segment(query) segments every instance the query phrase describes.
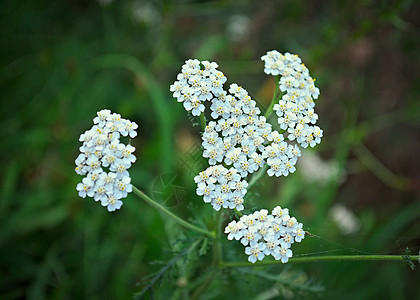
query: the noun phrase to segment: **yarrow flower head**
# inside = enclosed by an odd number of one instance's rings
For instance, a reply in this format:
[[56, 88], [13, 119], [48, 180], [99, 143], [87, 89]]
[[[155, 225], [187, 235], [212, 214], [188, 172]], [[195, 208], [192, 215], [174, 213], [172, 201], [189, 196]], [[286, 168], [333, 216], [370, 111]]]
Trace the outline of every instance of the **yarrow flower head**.
[[274, 50], [261, 57], [265, 64], [264, 73], [274, 75], [280, 75], [279, 88], [284, 94], [279, 103], [275, 104], [273, 108], [277, 115], [280, 128], [288, 133], [287, 138], [291, 141], [295, 141], [305, 149], [309, 146], [313, 147], [320, 142], [324, 132], [319, 127], [314, 125], [318, 119], [318, 115], [314, 111], [314, 99], [317, 99], [319, 95], [319, 89], [315, 87], [313, 78], [309, 75], [309, 71], [298, 56], [287, 53], [284, 55]]
[[[195, 117], [205, 112], [204, 101], [210, 101], [211, 121], [207, 124], [202, 137], [203, 157], [207, 158], [210, 166], [223, 166], [230, 167], [229, 171], [236, 170], [235, 177], [244, 179], [237, 182], [247, 186], [246, 177], [255, 172], [267, 163], [269, 167], [266, 173], [270, 176], [287, 176], [296, 170], [296, 162], [301, 155], [300, 146], [305, 148], [309, 146], [313, 147], [320, 142], [323, 132], [319, 127], [314, 125], [319, 117], [314, 111], [314, 100], [319, 96], [319, 91], [314, 85], [314, 81], [309, 75], [309, 71], [302, 63], [298, 56], [287, 53], [283, 55], [276, 51], [270, 51], [261, 58], [265, 63], [265, 73], [273, 75], [281, 75], [278, 88], [285, 93], [280, 101], [272, 107], [277, 114], [280, 131], [273, 130], [272, 126], [261, 113], [255, 101], [251, 98], [246, 90], [235, 83], [230, 85], [228, 90], [224, 90], [223, 85], [227, 80], [223, 73], [217, 70], [217, 63], [193, 59], [187, 60], [183, 66], [181, 72], [170, 89], [177, 100], [183, 103], [186, 110], [191, 112]], [[238, 199], [238, 194], [230, 193], [221, 193], [213, 182], [207, 183], [197, 181], [197, 194], [204, 197], [204, 201], [212, 204], [215, 209], [226, 208], [235, 208], [239, 210], [243, 208], [243, 199]], [[199, 174], [210, 174], [214, 168], [210, 168]], [[231, 203], [242, 201], [239, 205], [235, 206]]]
[[270, 215], [266, 209], [262, 209], [249, 215], [243, 215], [239, 221], [232, 221], [226, 226], [225, 231], [229, 240], [239, 240], [245, 247], [245, 253], [249, 256], [247, 260], [254, 264], [257, 260], [261, 261], [266, 256], [273, 256], [275, 260], [281, 260], [282, 263], [286, 263], [293, 254], [291, 249], [291, 245], [296, 242], [301, 242], [305, 235], [302, 223], [298, 223], [294, 217], [290, 217], [288, 209], [282, 209], [279, 205], [272, 210]]
[[122, 118], [119, 114], [113, 113], [109, 110], [105, 109], [98, 112], [93, 121], [94, 123], [93, 127], [80, 136], [79, 141], [83, 142], [82, 146], [79, 148], [81, 152], [75, 161], [76, 167], [75, 172], [80, 175], [86, 175], [76, 187], [80, 197], [85, 198], [86, 196], [94, 198], [95, 201], [100, 201], [110, 212], [120, 208], [124, 202], [120, 201], [128, 195], [132, 190], [131, 179], [128, 170], [137, 158], [132, 154], [135, 150], [134, 146], [124, 144], [120, 142], [120, 136], [134, 138], [137, 134], [136, 130], [138, 126], [136, 123]]
[[212, 166], [199, 174], [194, 179], [197, 184], [197, 189], [196, 191], [198, 195], [203, 196], [204, 203], [210, 203], [215, 210], [219, 211], [222, 207], [227, 208], [240, 210], [244, 210], [243, 199], [247, 191], [246, 189], [248, 184], [245, 180], [241, 180], [241, 177], [236, 169], [234, 168], [227, 169], [220, 165], [216, 166]]
[[186, 61], [182, 68], [181, 73], [177, 75], [177, 80], [170, 86], [170, 90], [178, 102], [182, 102], [186, 110], [191, 112], [193, 116], [199, 116], [205, 109], [204, 102], [211, 100], [215, 97], [218, 97], [223, 94], [223, 85], [227, 80], [223, 73], [217, 70], [218, 65], [214, 62], [204, 61], [201, 62], [196, 59], [191, 59]]

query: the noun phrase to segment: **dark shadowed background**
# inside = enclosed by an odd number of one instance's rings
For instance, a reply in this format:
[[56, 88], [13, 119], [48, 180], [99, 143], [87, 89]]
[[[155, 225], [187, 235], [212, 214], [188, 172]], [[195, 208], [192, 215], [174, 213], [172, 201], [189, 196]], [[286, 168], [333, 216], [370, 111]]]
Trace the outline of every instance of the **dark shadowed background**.
[[[131, 193], [120, 211], [110, 213], [90, 198], [79, 198], [75, 188], [81, 177], [74, 173], [74, 159], [78, 156], [79, 135], [90, 128], [97, 111], [108, 108], [139, 124], [139, 136], [132, 140], [138, 158], [130, 172], [134, 184], [179, 215], [203, 226], [212, 226], [212, 211], [195, 192], [193, 178], [201, 169], [199, 127], [193, 125], [182, 107], [168, 90], [186, 58], [216, 61], [231, 83], [243, 85], [264, 110], [269, 105], [274, 87], [272, 78], [264, 74], [261, 56], [271, 49], [299, 54], [322, 92], [315, 108], [319, 118], [318, 125], [325, 130], [323, 142], [313, 150], [304, 152], [296, 173], [287, 177], [262, 179], [249, 194], [246, 207], [252, 210], [285, 205], [314, 236], [293, 247], [295, 256], [321, 254], [418, 254], [420, 247], [420, 154], [419, 5], [414, 1], [372, 1], [368, 0], [330, 1], [189, 1], [92, 0], [40, 1], [4, 0], [0, 4], [0, 144], [0, 294], [2, 299], [127, 299], [149, 285], [151, 279], [158, 278], [146, 297], [158, 299], [189, 299], [205, 281], [211, 259], [211, 249], [201, 245], [201, 256], [191, 255], [178, 261], [166, 272], [158, 273], [185, 245], [187, 239], [196, 236], [180, 228]], [[201, 299], [268, 299], [306, 297], [341, 299], [420, 299], [418, 262], [414, 271], [406, 262], [320, 262], [316, 263], [277, 265], [268, 268], [236, 269], [221, 271], [201, 294]], [[239, 242], [222, 240], [225, 261], [247, 261]]]

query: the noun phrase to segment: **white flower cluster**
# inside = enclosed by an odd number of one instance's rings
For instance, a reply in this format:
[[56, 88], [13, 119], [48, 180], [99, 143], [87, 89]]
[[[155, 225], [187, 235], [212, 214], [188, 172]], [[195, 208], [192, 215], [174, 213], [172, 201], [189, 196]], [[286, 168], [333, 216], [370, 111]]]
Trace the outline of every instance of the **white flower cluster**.
[[281, 260], [282, 263], [286, 263], [292, 255], [291, 245], [295, 242], [301, 242], [305, 235], [302, 223], [298, 223], [295, 217], [289, 217], [289, 212], [287, 208], [283, 209], [277, 205], [269, 215], [265, 208], [250, 215], [245, 215], [241, 217], [239, 221], [233, 221], [228, 224], [225, 230], [229, 240], [239, 240], [246, 247], [245, 252], [248, 256], [248, 261], [254, 263], [258, 260], [262, 261], [265, 256], [271, 255], [277, 260]]
[[241, 177], [236, 169], [234, 168], [227, 169], [220, 165], [212, 166], [198, 174], [194, 179], [197, 184], [197, 194], [203, 197], [204, 203], [211, 203], [214, 209], [218, 211], [223, 207], [232, 209], [243, 210], [244, 197], [247, 191], [248, 184], [245, 180], [241, 180]]
[[212, 102], [211, 109], [211, 115], [214, 121], [210, 121], [205, 130], [202, 137], [203, 140], [202, 145], [204, 149], [203, 156], [209, 159], [209, 164], [213, 165], [224, 162], [227, 166], [232, 165], [244, 179], [249, 174], [256, 171], [265, 164], [265, 159], [267, 156], [265, 144], [276, 139], [279, 135], [278, 132], [272, 132], [272, 125], [266, 122], [266, 117], [260, 116], [260, 111], [255, 102], [248, 94], [246, 90], [236, 84], [231, 84], [229, 90], [231, 94], [227, 95], [226, 92]]
[[[196, 59], [191, 59], [186, 61], [182, 68], [181, 73], [177, 75], [177, 80], [170, 86], [170, 90], [178, 102], [183, 102], [184, 107], [187, 111], [191, 111], [194, 116], [198, 116], [205, 110], [204, 101], [212, 101], [213, 97], [218, 97], [224, 93], [223, 89], [223, 85], [227, 80], [223, 73], [215, 69], [219, 66], [214, 62], [202, 61], [200, 66], [200, 61]], [[200, 68], [202, 64], [204, 68]]]
[[[276, 51], [272, 51], [261, 57], [265, 62], [265, 70], [266, 74], [282, 75], [279, 85], [281, 89], [285, 94], [278, 104], [274, 104], [274, 109], [279, 117], [278, 121], [282, 132], [275, 131], [265, 118], [246, 90], [236, 84], [231, 84], [228, 91], [224, 90], [223, 85], [227, 80], [223, 73], [217, 70], [218, 65], [214, 62], [191, 59], [186, 61], [177, 79], [170, 88], [178, 102], [182, 102], [187, 111], [192, 111], [193, 116], [198, 116], [205, 111], [204, 101], [210, 101], [211, 119], [202, 135], [203, 157], [207, 158], [211, 167], [200, 173], [209, 176], [215, 169], [211, 166], [232, 166], [236, 170], [235, 177], [244, 179], [250, 174], [256, 171], [267, 163], [269, 167], [267, 171], [269, 176], [287, 176], [296, 170], [295, 166], [298, 158], [301, 154], [298, 144], [306, 148], [320, 142], [322, 131], [319, 127], [310, 125], [315, 123], [318, 117], [314, 112], [314, 104], [313, 99], [318, 97], [319, 91], [314, 85], [307, 69], [297, 56], [287, 53], [283, 55]], [[221, 193], [224, 197], [219, 200], [215, 194], [220, 192], [213, 181], [207, 183], [197, 175], [197, 194], [205, 197], [204, 202], [212, 204], [218, 211], [220, 207], [242, 209], [244, 205], [233, 205], [236, 201], [232, 192]]]
[[81, 153], [76, 160], [76, 173], [80, 175], [87, 175], [77, 186], [78, 196], [85, 198], [86, 196], [93, 197], [95, 201], [100, 201], [103, 207], [105, 205], [110, 212], [120, 208], [123, 204], [121, 199], [126, 197], [128, 193], [132, 191], [131, 179], [128, 170], [137, 159], [132, 153], [136, 150], [133, 146], [120, 143], [120, 136], [127, 136], [134, 138], [137, 134], [136, 130], [139, 125], [126, 119], [122, 119], [120, 115], [105, 109], [98, 112], [93, 121], [94, 125], [91, 129], [82, 134], [78, 140], [84, 143], [80, 148]]
[[317, 99], [319, 95], [319, 89], [315, 87], [313, 78], [309, 75], [309, 71], [298, 56], [287, 53], [284, 55], [275, 50], [269, 52], [261, 58], [265, 63], [264, 73], [274, 75], [282, 75], [279, 82], [280, 90], [285, 93], [279, 102], [273, 108], [277, 115], [280, 128], [288, 132], [287, 138], [291, 141], [296, 140], [296, 142], [305, 148], [309, 146], [313, 147], [320, 143], [323, 132], [318, 126], [310, 125], [316, 123], [318, 116], [314, 111], [314, 99]]

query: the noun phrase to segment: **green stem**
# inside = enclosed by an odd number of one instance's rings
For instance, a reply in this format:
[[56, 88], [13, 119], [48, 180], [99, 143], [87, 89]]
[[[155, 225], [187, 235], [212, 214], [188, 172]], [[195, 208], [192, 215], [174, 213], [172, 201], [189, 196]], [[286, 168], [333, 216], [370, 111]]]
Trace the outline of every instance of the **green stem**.
[[[334, 261], [415, 261], [420, 259], [420, 255], [337, 255], [335, 256], [316, 256], [300, 257], [290, 258], [288, 263], [302, 263], [311, 262]], [[254, 264], [247, 262], [223, 262], [219, 265], [224, 268], [237, 267], [265, 266], [277, 264], [281, 264], [281, 261], [267, 261], [263, 262], [258, 262]]]
[[222, 261], [222, 252], [220, 240], [221, 240], [221, 230], [223, 218], [223, 212], [218, 212], [220, 213], [216, 213], [215, 217], [216, 235], [215, 239], [213, 241], [213, 265], [217, 267]]
[[240, 217], [242, 217], [244, 214], [239, 211], [235, 208], [234, 211], [235, 209], [236, 214]]
[[278, 99], [279, 89], [279, 76], [276, 76], [275, 79], [275, 91], [274, 91], [272, 100], [270, 104], [270, 105], [264, 115], [267, 120], [271, 114], [273, 110], [273, 108], [276, 103]]
[[206, 122], [206, 118], [204, 114], [204, 113], [203, 111], [200, 115], [200, 119], [202, 130], [204, 131], [207, 125]]
[[163, 213], [172, 218], [175, 222], [184, 227], [193, 231], [207, 235], [213, 238], [215, 237], [215, 233], [198, 227], [191, 224], [183, 220], [168, 210], [163, 206], [152, 199], [145, 194], [134, 186], [132, 186], [133, 190], [134, 193], [150, 205], [158, 210]]
[[264, 175], [268, 167], [268, 166], [266, 163], [263, 167], [258, 170], [258, 172], [253, 175], [248, 185], [248, 190]]

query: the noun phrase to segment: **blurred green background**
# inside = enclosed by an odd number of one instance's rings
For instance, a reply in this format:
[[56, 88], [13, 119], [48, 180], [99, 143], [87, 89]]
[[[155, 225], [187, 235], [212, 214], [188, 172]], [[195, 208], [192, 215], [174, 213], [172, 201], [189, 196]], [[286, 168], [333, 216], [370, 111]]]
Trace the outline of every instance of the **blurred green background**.
[[[211, 270], [211, 248], [200, 244], [200, 257], [194, 251], [170, 263], [171, 258], [182, 252], [197, 235], [186, 232], [131, 193], [120, 211], [111, 214], [90, 198], [79, 199], [75, 187], [82, 178], [74, 173], [74, 160], [78, 154], [78, 136], [90, 127], [97, 110], [108, 108], [139, 124], [139, 135], [133, 141], [138, 159], [130, 171], [134, 184], [179, 215], [201, 226], [213, 227], [212, 209], [197, 196], [192, 178], [201, 168], [197, 155], [200, 143], [199, 127], [193, 127], [182, 106], [170, 95], [169, 88], [186, 58], [215, 60], [230, 82], [242, 85], [263, 108], [268, 106], [274, 87], [272, 79], [264, 74], [260, 57], [270, 50], [297, 53], [307, 65], [321, 92], [316, 109], [324, 136], [323, 143], [310, 152], [305, 151], [296, 173], [285, 178], [265, 178], [250, 192], [247, 201], [249, 209], [272, 208], [277, 205], [286, 206], [314, 236], [293, 247], [295, 256], [322, 254], [418, 254], [420, 247], [420, 154], [419, 5], [414, 1], [372, 1], [368, 0], [324, 1], [188, 1], [94, 0], [37, 1], [3, 0], [0, 4], [1, 171], [0, 176], [0, 299], [126, 299], [145, 288], [155, 278], [157, 283], [144, 296], [156, 299], [188, 299], [194, 296], [204, 299], [267, 299], [313, 297], [333, 299], [420, 299], [419, 272], [400, 262], [331, 262], [281, 265], [253, 269]], [[223, 255], [226, 261], [247, 261], [240, 243], [222, 239]]]

